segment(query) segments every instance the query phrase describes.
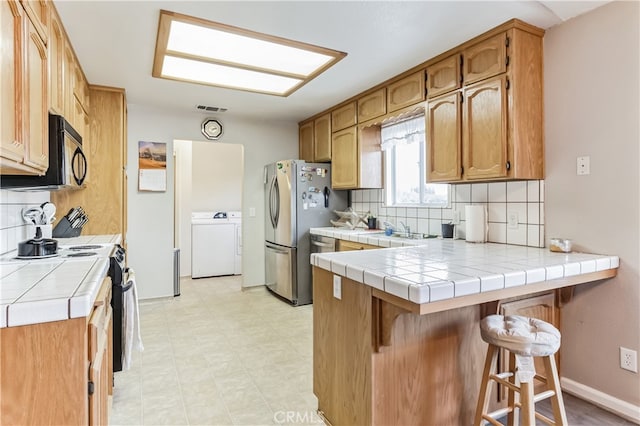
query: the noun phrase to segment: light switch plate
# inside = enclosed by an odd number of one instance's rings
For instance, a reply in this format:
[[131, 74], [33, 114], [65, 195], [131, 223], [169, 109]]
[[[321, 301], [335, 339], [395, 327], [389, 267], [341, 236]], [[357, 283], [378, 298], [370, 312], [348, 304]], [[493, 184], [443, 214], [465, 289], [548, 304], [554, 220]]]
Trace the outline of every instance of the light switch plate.
[[589, 175], [590, 173], [590, 157], [588, 156], [583, 156], [581, 157], [577, 157], [577, 175]]
[[337, 275], [333, 275], [333, 294], [334, 298], [339, 299], [341, 299], [341, 276]]
[[511, 229], [518, 229], [519, 217], [518, 212], [516, 211], [508, 211], [508, 228]]

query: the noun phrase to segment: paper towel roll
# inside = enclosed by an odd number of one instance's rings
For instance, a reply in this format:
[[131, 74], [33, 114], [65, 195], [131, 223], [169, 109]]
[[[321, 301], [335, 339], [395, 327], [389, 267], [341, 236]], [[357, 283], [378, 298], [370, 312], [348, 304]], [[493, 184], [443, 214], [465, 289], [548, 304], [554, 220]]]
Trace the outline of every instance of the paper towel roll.
[[466, 242], [486, 242], [488, 229], [487, 222], [487, 217], [486, 206], [482, 205], [465, 205], [466, 235]]

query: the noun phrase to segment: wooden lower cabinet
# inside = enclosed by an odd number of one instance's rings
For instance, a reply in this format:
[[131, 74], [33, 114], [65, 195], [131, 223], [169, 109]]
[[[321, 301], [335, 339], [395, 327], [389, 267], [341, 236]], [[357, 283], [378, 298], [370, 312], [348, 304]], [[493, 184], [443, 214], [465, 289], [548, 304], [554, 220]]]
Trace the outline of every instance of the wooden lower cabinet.
[[[108, 424], [108, 397], [113, 381], [111, 363], [107, 354], [111, 353], [111, 340], [107, 337], [111, 329], [110, 300], [111, 281], [107, 277], [103, 282], [91, 316], [81, 318], [0, 329], [0, 372], [0, 425], [57, 425]], [[101, 317], [99, 334], [92, 334], [92, 320]], [[91, 380], [101, 390], [91, 396], [88, 392]], [[90, 348], [103, 348], [99, 356], [92, 356]], [[95, 368], [99, 370], [99, 379], [90, 379]], [[98, 346], [91, 342], [92, 336], [97, 338]]]
[[337, 242], [337, 251], [351, 251], [360, 250], [377, 249], [381, 247], [373, 245], [362, 243], [355, 242], [344, 240], [339, 239]]
[[[420, 315], [408, 310], [411, 303], [393, 296], [382, 299], [376, 297], [376, 289], [341, 276], [341, 299], [333, 296], [334, 274], [321, 268], [313, 267], [313, 341], [314, 347], [313, 370], [313, 390], [318, 399], [318, 409], [331, 425], [467, 425], [473, 423], [487, 346], [481, 338], [479, 323], [486, 316], [497, 312], [522, 314], [551, 319], [551, 313], [557, 311], [553, 292], [503, 302], [489, 302]], [[490, 411], [505, 405], [499, 400], [495, 386]], [[552, 322], [557, 324], [558, 314], [554, 313]]]

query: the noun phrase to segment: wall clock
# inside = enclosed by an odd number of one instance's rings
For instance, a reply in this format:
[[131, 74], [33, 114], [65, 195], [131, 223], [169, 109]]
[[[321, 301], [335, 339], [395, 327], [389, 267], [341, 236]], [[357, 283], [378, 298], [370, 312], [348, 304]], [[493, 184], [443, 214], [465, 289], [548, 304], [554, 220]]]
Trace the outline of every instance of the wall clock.
[[207, 139], [212, 140], [219, 140], [223, 133], [223, 125], [218, 119], [208, 118], [203, 121], [201, 128], [202, 133]]

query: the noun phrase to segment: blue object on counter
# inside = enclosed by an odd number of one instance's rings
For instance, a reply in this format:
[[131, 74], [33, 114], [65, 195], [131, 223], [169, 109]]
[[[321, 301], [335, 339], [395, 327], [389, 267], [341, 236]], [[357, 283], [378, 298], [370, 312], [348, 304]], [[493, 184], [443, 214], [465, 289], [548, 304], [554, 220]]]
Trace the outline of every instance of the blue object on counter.
[[385, 230], [385, 235], [387, 236], [391, 236], [393, 233], [393, 229], [390, 227], [386, 227]]

